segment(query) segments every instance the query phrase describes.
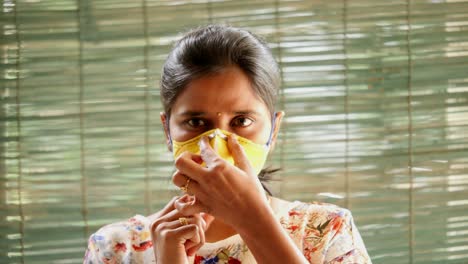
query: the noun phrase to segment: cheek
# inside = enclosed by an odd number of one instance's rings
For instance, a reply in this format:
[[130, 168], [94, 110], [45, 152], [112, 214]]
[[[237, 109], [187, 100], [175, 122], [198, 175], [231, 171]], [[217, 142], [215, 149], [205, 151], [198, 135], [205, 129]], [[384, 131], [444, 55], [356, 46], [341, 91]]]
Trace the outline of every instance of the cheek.
[[169, 129], [170, 135], [172, 140], [180, 142], [187, 140], [186, 138], [189, 136], [185, 130], [181, 129], [177, 123], [171, 119], [169, 123]]
[[179, 142], [183, 142], [188, 140], [198, 135], [200, 133], [195, 133], [191, 132], [181, 129], [176, 126], [171, 126], [170, 135], [172, 139], [173, 140]]
[[240, 136], [248, 139], [255, 143], [260, 144], [265, 144], [268, 142], [270, 135], [271, 127], [270, 123], [267, 123], [270, 121], [265, 121], [261, 124], [257, 124], [251, 128], [250, 129], [238, 130], [240, 131], [235, 133]]
[[169, 125], [170, 129], [170, 135], [172, 140], [179, 142], [183, 142], [191, 139], [206, 131], [196, 131], [188, 130], [176, 122], [171, 120]]

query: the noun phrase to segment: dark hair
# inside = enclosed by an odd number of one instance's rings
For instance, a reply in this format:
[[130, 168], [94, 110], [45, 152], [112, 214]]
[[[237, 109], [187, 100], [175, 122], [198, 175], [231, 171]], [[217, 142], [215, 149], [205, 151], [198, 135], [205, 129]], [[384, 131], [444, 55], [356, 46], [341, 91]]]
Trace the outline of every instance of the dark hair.
[[[172, 108], [178, 96], [192, 80], [218, 73], [230, 66], [237, 66], [248, 76], [255, 93], [266, 105], [273, 117], [277, 93], [280, 83], [280, 74], [278, 66], [269, 48], [261, 38], [246, 30], [224, 25], [208, 25], [191, 30], [178, 40], [169, 54], [163, 67], [160, 88], [160, 96], [168, 121], [170, 117]], [[270, 172], [277, 171], [267, 169], [260, 172], [259, 177], [263, 183], [271, 178]], [[265, 190], [271, 194], [268, 188], [264, 185]]]
[[246, 30], [223, 25], [208, 25], [190, 31], [177, 41], [168, 56], [162, 71], [160, 96], [166, 115], [170, 118], [172, 107], [179, 94], [183, 91], [189, 82], [206, 75], [215, 74], [230, 66], [237, 66], [247, 75], [255, 92], [263, 101], [273, 115], [276, 97], [280, 82], [280, 76], [278, 66], [270, 50], [262, 39]]

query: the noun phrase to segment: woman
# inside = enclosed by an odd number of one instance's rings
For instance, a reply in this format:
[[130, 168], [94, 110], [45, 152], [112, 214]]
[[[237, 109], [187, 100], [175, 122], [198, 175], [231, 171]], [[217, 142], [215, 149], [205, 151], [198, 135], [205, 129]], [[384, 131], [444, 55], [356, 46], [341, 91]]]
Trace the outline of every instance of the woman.
[[262, 169], [268, 154], [274, 147], [283, 113], [273, 110], [280, 81], [278, 67], [266, 44], [250, 32], [226, 26], [212, 25], [192, 30], [176, 43], [164, 66], [161, 84], [161, 99], [165, 109], [161, 116], [169, 150], [174, 153], [176, 170], [171, 180], [186, 194], [174, 198], [160, 211], [148, 217], [136, 216], [127, 221], [105, 226], [91, 236], [84, 263], [295, 263], [371, 263], [369, 257], [349, 211], [333, 205], [316, 203], [288, 202], [270, 196], [260, 181], [269, 177], [268, 172]]

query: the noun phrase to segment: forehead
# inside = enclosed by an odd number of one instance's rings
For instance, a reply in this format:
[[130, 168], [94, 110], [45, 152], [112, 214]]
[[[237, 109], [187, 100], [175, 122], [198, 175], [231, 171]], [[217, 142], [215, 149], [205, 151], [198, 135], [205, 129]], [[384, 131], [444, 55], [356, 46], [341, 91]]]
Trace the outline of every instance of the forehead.
[[218, 73], [211, 75], [199, 78], [190, 82], [177, 98], [172, 109], [172, 114], [177, 114], [188, 111], [211, 112], [221, 112], [252, 111], [263, 113], [268, 111], [267, 107], [261, 98], [255, 92], [247, 75], [242, 70], [237, 67], [229, 67]]

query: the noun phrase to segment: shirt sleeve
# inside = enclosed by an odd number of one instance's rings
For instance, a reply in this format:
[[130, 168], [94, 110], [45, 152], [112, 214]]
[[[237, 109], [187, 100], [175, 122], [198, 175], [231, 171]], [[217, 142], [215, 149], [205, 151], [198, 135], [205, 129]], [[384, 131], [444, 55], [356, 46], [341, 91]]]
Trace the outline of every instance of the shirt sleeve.
[[88, 264], [97, 263], [96, 252], [94, 241], [92, 240], [93, 234], [88, 240], [88, 244], [84, 257], [83, 264]]
[[372, 264], [361, 237], [355, 225], [351, 212], [348, 210], [331, 204], [317, 203], [308, 204], [298, 203], [299, 204], [289, 211], [289, 216], [283, 219], [282, 223], [288, 231], [296, 244], [302, 251], [304, 255], [310, 263], [322, 263], [326, 264], [347, 263]]
[[350, 264], [354, 263], [365, 264], [370, 264], [372, 263], [360, 234], [354, 222], [351, 212], [349, 210], [341, 209], [337, 216], [331, 219], [330, 232], [331, 236], [328, 248], [325, 251], [325, 259], [324, 263], [331, 264]]
[[154, 263], [154, 257], [151, 238], [149, 230], [149, 221], [145, 216], [137, 215], [128, 220], [104, 226], [95, 233], [91, 235], [88, 241], [88, 246], [84, 257], [83, 264], [114, 263]]

